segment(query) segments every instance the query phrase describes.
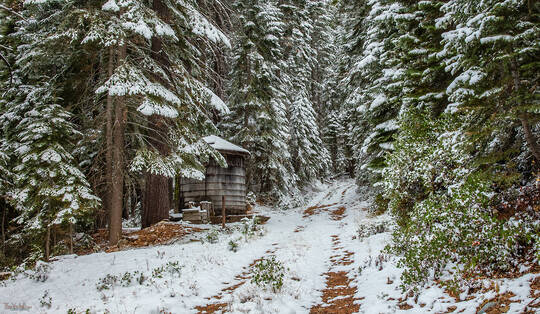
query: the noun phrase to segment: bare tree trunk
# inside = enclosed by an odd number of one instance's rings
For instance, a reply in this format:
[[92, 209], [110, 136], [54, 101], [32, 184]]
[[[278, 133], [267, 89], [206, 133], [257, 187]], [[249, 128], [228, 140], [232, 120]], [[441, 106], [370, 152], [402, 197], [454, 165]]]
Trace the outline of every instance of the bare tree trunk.
[[[124, 139], [125, 125], [127, 117], [127, 111], [124, 97], [118, 97], [116, 102], [115, 109], [115, 117], [113, 129], [113, 167], [111, 181], [111, 200], [109, 236], [109, 241], [110, 245], [116, 245], [121, 237], [122, 227], [123, 198], [124, 176]], [[126, 47], [125, 45], [120, 48], [119, 55], [119, 63], [123, 62], [126, 56]]]
[[70, 243], [70, 254], [73, 254], [73, 225], [70, 221], [69, 227]]
[[[106, 186], [104, 207], [106, 216], [109, 216], [112, 207], [111, 204], [112, 179], [113, 165], [113, 120], [114, 114], [113, 97], [109, 94], [107, 95], [106, 106], [106, 152], [105, 156], [106, 160]], [[114, 56], [115, 52], [112, 46], [109, 49], [108, 71], [108, 75], [109, 79], [113, 74], [114, 66]], [[109, 222], [109, 233], [111, 233], [111, 225]]]
[[45, 243], [45, 261], [49, 262], [50, 252], [50, 237], [51, 231], [50, 226], [47, 222], [47, 229]]
[[[528, 144], [530, 150], [535, 159], [540, 163], [540, 147], [538, 146], [538, 142], [531, 130], [527, 112], [519, 112], [518, 116], [523, 128], [525, 138]], [[514, 82], [514, 88], [517, 93], [520, 88], [520, 77], [517, 65], [517, 62], [514, 57], [511, 62], [511, 70]]]
[[525, 138], [532, 153], [536, 160], [540, 162], [540, 147], [538, 146], [538, 142], [533, 133], [532, 132], [528, 118], [528, 116], [526, 113], [522, 113], [518, 116], [521, 122], [524, 132]]
[[[145, 176], [145, 187], [143, 200], [142, 223], [143, 228], [147, 227], [169, 217], [169, 211], [171, 208], [170, 190], [169, 178], [147, 172]], [[165, 137], [168, 132], [168, 127], [164, 117], [153, 115], [148, 118], [150, 124], [149, 139], [149, 144], [163, 156], [169, 155], [169, 148]], [[159, 37], [154, 36], [152, 39], [152, 57], [160, 64], [166, 68], [169, 66], [169, 61], [166, 55], [162, 50], [163, 44]], [[168, 9], [162, 0], [153, 0], [153, 8], [156, 13], [164, 22], [168, 23], [169, 19], [169, 14]], [[161, 82], [166, 86], [166, 82]]]
[[[171, 207], [169, 178], [147, 172], [145, 176], [145, 186], [143, 202], [143, 206], [142, 227], [145, 228], [162, 220], [169, 218], [169, 211]], [[166, 130], [165, 122], [162, 117], [154, 115], [148, 118], [152, 125], [151, 128], [152, 130], [149, 135], [149, 142], [162, 156], [166, 156], [169, 152], [168, 145], [163, 141], [162, 136]]]
[[2, 210], [1, 233], [2, 231], [2, 255], [5, 255], [5, 242], [6, 240], [5, 235], [5, 228], [4, 223], [5, 225], [5, 220], [7, 209], [5, 206], [3, 206]]

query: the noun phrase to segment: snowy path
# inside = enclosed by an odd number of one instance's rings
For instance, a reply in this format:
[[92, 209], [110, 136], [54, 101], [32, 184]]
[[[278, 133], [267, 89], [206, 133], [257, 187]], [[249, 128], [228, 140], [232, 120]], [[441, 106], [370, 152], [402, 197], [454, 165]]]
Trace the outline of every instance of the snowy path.
[[[204, 305], [196, 307], [199, 313], [212, 313], [218, 310], [265, 312], [279, 312], [289, 310], [293, 312], [308, 312], [323, 297], [322, 290], [326, 288], [326, 282], [323, 274], [328, 271], [328, 262], [333, 263], [331, 254], [335, 254], [335, 242], [332, 237], [333, 232], [339, 226], [338, 219], [330, 219], [328, 215], [339, 208], [343, 204], [346, 192], [352, 188], [353, 184], [349, 182], [345, 184], [337, 184], [315, 196], [308, 207], [304, 210], [301, 208], [289, 216], [290, 221], [296, 221], [301, 223], [286, 232], [272, 245], [273, 249], [266, 251], [264, 257], [275, 256], [285, 264], [295, 275], [290, 277], [297, 282], [295, 291], [291, 291], [295, 300], [280, 300], [276, 303], [275, 297], [270, 294], [256, 300], [250, 300], [250, 288], [242, 289], [251, 277], [246, 271], [240, 274], [236, 275], [232, 284], [215, 295]], [[252, 266], [260, 258], [251, 263]]]
[[[11, 313], [10, 305], [25, 305], [33, 313], [66, 313], [68, 309], [75, 309], [79, 314], [89, 308], [91, 313], [210, 313], [216, 312], [253, 313], [439, 313], [454, 309], [455, 312], [475, 313], [478, 306], [496, 295], [492, 294], [457, 303], [438, 286], [427, 287], [417, 298], [405, 298], [399, 287], [401, 270], [396, 265], [396, 259], [381, 252], [392, 236], [384, 229], [363, 239], [358, 238], [358, 226], [383, 224], [391, 219], [386, 215], [371, 217], [366, 210], [367, 204], [360, 201], [362, 196], [356, 194], [353, 181], [348, 180], [320, 186], [311, 196], [311, 201], [305, 206], [286, 211], [259, 208], [260, 212], [272, 218], [264, 225], [265, 235], [247, 239], [238, 231], [231, 234], [221, 233], [216, 244], [196, 242], [144, 248], [111, 253], [100, 253], [84, 256], [66, 256], [51, 264], [45, 281], [41, 282], [20, 275], [17, 280], [0, 283], [0, 313]], [[251, 283], [252, 267], [257, 260], [274, 255], [287, 268], [281, 292], [274, 293]], [[500, 282], [501, 294], [507, 289], [513, 291], [521, 301], [510, 305], [514, 310], [534, 301], [532, 296], [527, 298], [530, 291], [529, 281], [539, 276], [531, 274], [514, 281]], [[97, 289], [98, 283], [108, 276], [117, 279], [105, 289]], [[232, 240], [240, 244], [237, 252], [230, 251], [227, 244]], [[127, 273], [131, 274], [132, 281], [121, 280]], [[180, 275], [176, 270], [172, 265], [180, 265]]]

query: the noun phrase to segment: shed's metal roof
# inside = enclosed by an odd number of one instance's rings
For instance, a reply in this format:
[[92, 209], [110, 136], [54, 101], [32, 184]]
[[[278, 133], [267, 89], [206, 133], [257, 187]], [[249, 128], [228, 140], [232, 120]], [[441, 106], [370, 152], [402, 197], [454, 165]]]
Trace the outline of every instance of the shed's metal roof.
[[219, 151], [225, 151], [238, 152], [248, 154], [250, 154], [249, 151], [226, 140], [217, 136], [213, 135], [202, 138], [210, 145], [210, 146]]

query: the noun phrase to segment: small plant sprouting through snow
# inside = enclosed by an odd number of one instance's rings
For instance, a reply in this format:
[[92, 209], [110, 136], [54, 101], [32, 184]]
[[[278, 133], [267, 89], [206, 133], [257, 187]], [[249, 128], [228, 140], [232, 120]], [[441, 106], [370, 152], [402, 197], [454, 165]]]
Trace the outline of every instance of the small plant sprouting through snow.
[[132, 282], [133, 276], [130, 272], [127, 272], [122, 276], [121, 281], [121, 285], [124, 287], [130, 286]]
[[230, 240], [228, 244], [229, 250], [233, 252], [237, 252], [238, 248], [239, 245], [237, 241], [233, 240]]
[[388, 227], [387, 226], [387, 222], [378, 222], [380, 223], [366, 224], [360, 224], [358, 227], [357, 231], [358, 237], [360, 241], [371, 236], [389, 231]]
[[276, 260], [275, 255], [270, 258], [264, 258], [258, 262], [254, 266], [254, 273], [251, 282], [257, 285], [257, 286], [266, 288], [270, 287], [275, 294], [280, 291], [283, 285], [283, 281], [285, 274], [285, 268], [280, 261]]
[[32, 279], [37, 282], [44, 282], [48, 279], [50, 270], [50, 266], [46, 263], [41, 261], [38, 261], [35, 267], [34, 272], [27, 275], [28, 278]]
[[49, 291], [47, 290], [46, 289], [43, 295], [40, 300], [40, 303], [41, 307], [45, 307], [49, 309], [51, 308], [52, 304], [52, 299], [49, 295]]
[[247, 218], [243, 218], [241, 221], [242, 225], [241, 226], [241, 232], [244, 236], [246, 240], [254, 236], [259, 236], [263, 234], [264, 232], [263, 228], [261, 227], [259, 217], [255, 216], [251, 219]]
[[218, 242], [219, 238], [219, 230], [216, 228], [212, 228], [206, 235], [205, 240], [210, 243], [213, 244]]
[[[149, 278], [144, 272], [136, 271], [132, 273], [126, 272], [120, 277], [114, 275], [108, 274], [104, 277], [100, 279], [96, 285], [96, 288], [98, 291], [109, 290], [116, 286], [117, 286], [118, 282], [122, 287], [127, 287], [131, 285], [134, 281], [140, 285], [143, 285]], [[164, 265], [153, 269], [152, 274], [150, 279], [160, 279], [164, 277], [164, 274], [168, 274], [172, 277], [180, 277], [182, 265], [181, 267], [179, 263], [180, 262], [177, 261], [173, 262], [168, 262]]]
[[176, 262], [169, 262], [166, 264], [165, 265], [165, 269], [171, 276], [175, 276], [180, 277], [182, 266], [180, 266], [178, 261], [174, 261]]
[[138, 284], [140, 285], [144, 284], [144, 283], [147, 279], [147, 278], [144, 274], [144, 273], [139, 271], [135, 271], [134, 274], [134, 276]]
[[118, 277], [110, 274], [108, 274], [104, 277], [99, 279], [98, 284], [97, 282], [96, 289], [99, 291], [108, 290], [113, 288], [116, 284], [118, 281]]

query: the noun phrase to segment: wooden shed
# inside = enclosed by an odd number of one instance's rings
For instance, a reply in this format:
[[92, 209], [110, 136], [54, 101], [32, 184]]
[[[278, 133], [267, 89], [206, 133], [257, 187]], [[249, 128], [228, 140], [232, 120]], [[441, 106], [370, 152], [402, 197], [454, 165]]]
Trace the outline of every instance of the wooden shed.
[[247, 211], [246, 195], [247, 191], [246, 186], [246, 177], [245, 160], [249, 155], [248, 151], [217, 136], [209, 136], [204, 138], [207, 143], [223, 155], [227, 162], [228, 167], [224, 168], [220, 167], [215, 160], [210, 160], [206, 167], [206, 175], [204, 180], [199, 180], [183, 178], [180, 179], [180, 197], [179, 199], [181, 208], [187, 208], [190, 202], [199, 203], [203, 201], [207, 201], [212, 203], [215, 213], [210, 213], [211, 216], [221, 216], [222, 197], [225, 196], [225, 203], [226, 215], [245, 215]]

